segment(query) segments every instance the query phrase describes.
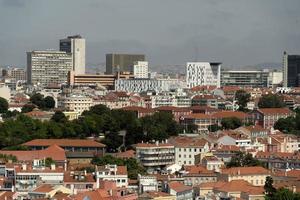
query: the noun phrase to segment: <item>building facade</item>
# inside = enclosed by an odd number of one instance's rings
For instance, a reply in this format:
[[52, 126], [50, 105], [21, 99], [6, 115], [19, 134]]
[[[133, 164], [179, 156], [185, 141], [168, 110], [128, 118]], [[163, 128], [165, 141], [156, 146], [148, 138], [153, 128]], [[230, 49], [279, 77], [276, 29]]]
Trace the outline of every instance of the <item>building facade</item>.
[[270, 72], [261, 70], [255, 71], [243, 71], [241, 70], [237, 71], [227, 70], [229, 71], [225, 70], [221, 72], [221, 85], [224, 86], [231, 86], [250, 87], [269, 87], [269, 73]]
[[68, 72], [72, 70], [72, 54], [61, 51], [32, 51], [27, 53], [27, 83], [34, 85], [39, 85], [45, 87], [51, 84], [61, 85], [67, 83]]
[[190, 88], [201, 85], [208, 85], [220, 87], [221, 71], [221, 63], [198, 62], [197, 62], [188, 62], [186, 65], [186, 79], [187, 87]]
[[74, 35], [76, 36], [69, 36], [65, 39], [61, 39], [60, 42], [60, 51], [63, 51], [68, 53], [72, 53], [72, 63], [73, 61], [72, 69], [75, 73], [76, 75], [81, 74], [85, 74], [85, 51], [86, 53], [85, 46], [85, 39], [83, 38], [79, 35]]
[[78, 113], [80, 115], [85, 111], [89, 110], [91, 106], [92, 107], [94, 105], [93, 100], [91, 97], [81, 95], [77, 95], [73, 94], [75, 95], [70, 95], [58, 98], [58, 107], [63, 109], [67, 111], [74, 111]]
[[146, 61], [135, 61], [133, 67], [133, 72], [134, 78], [148, 78], [148, 62]]
[[117, 72], [132, 72], [133, 74], [133, 68], [134, 62], [139, 61], [145, 61], [145, 55], [139, 54], [106, 54], [106, 74], [114, 74]]
[[299, 87], [300, 85], [300, 55], [288, 55], [287, 52], [284, 52], [283, 59], [283, 87]]

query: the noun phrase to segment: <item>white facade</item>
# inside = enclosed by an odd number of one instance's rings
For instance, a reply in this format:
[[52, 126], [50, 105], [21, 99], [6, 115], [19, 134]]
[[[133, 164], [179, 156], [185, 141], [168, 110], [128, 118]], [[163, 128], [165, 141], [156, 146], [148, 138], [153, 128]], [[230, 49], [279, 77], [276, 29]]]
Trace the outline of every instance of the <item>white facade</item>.
[[206, 153], [209, 151], [209, 147], [208, 143], [204, 145], [206, 146], [198, 146], [188, 145], [184, 147], [180, 146], [175, 146], [175, 163], [179, 165], [195, 165], [195, 156], [201, 153]]
[[77, 112], [80, 116], [84, 111], [88, 110], [94, 105], [93, 100], [91, 97], [79, 95], [69, 95], [71, 96], [67, 96], [58, 98], [58, 107], [63, 109], [67, 111], [73, 111]]
[[99, 188], [100, 184], [100, 180], [104, 180], [113, 181], [115, 182], [117, 187], [127, 187], [128, 185], [128, 178], [127, 171], [126, 169], [126, 173], [123, 174], [123, 173], [119, 171], [119, 168], [125, 166], [109, 165], [105, 165], [104, 168], [97, 171], [96, 172], [96, 188]]
[[134, 61], [133, 69], [133, 73], [135, 78], [148, 78], [148, 62], [146, 61], [136, 61], [135, 63]]
[[11, 95], [11, 91], [9, 87], [8, 87], [3, 84], [1, 84], [0, 87], [0, 97], [4, 98], [5, 99], [9, 102], [10, 102]]
[[188, 62], [186, 65], [186, 79], [187, 87], [190, 88], [201, 85], [207, 85], [220, 87], [221, 73], [221, 63], [198, 62], [197, 62]]
[[275, 86], [281, 84], [283, 81], [283, 72], [277, 71], [272, 71], [274, 72], [270, 72], [269, 75], [270, 84], [268, 85], [273, 85]]
[[177, 79], [117, 79], [115, 82], [115, 90], [117, 91], [136, 92], [140, 93], [141, 92], [152, 91], [159, 92], [168, 91], [173, 88], [181, 88], [182, 86], [182, 82]]
[[52, 84], [56, 84], [58, 85], [62, 84], [67, 83], [68, 72], [72, 70], [72, 54], [61, 51], [34, 51], [30, 52], [27, 52], [27, 80], [29, 84], [36, 85], [40, 85], [44, 87]]
[[157, 178], [154, 176], [144, 176], [138, 175], [138, 180], [139, 184], [138, 189], [139, 187], [139, 193], [141, 194], [148, 191], [158, 191], [158, 185]]
[[86, 44], [85, 39], [78, 35], [74, 36], [69, 36], [68, 38], [60, 40], [60, 50], [68, 53], [72, 53], [73, 68], [72, 69], [75, 73], [75, 75], [84, 74], [85, 74], [85, 54], [86, 50], [85, 45]]

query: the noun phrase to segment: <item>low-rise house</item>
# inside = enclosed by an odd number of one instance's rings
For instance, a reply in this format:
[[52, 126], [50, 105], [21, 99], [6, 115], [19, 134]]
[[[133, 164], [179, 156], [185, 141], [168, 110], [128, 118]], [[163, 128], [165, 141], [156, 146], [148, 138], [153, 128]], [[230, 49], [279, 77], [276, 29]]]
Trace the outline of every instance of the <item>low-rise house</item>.
[[171, 195], [167, 193], [158, 191], [150, 191], [146, 192], [141, 195], [139, 195], [139, 200], [176, 200], [176, 196]]
[[71, 199], [78, 200], [107, 200], [111, 199], [126, 200], [136, 200], [138, 199], [138, 195], [136, 193], [129, 191], [124, 187], [118, 187], [115, 182], [111, 181], [101, 181], [100, 186], [100, 188], [95, 190], [79, 193], [75, 195], [70, 196]]
[[144, 192], [153, 191], [158, 191], [158, 185], [157, 178], [154, 176], [144, 176], [138, 175], [138, 184], [139, 182], [138, 188], [139, 194], [143, 194]]
[[168, 193], [174, 196], [176, 196], [176, 200], [192, 200], [193, 198], [193, 188], [189, 186], [183, 185], [182, 183], [175, 181], [173, 181], [168, 183]]
[[173, 137], [169, 138], [169, 144], [170, 142], [173, 146], [174, 144], [175, 152], [175, 163], [179, 165], [195, 165], [195, 156], [201, 153], [203, 154], [208, 152], [209, 150], [209, 142], [206, 140], [202, 138], [194, 137], [180, 136], [176, 136], [178, 137]]
[[143, 166], [152, 169], [161, 168], [161, 169], [168, 165], [176, 163], [175, 162], [175, 154], [174, 145], [170, 144], [167, 140], [165, 143], [160, 143], [157, 141], [154, 143], [139, 143], [135, 145], [136, 151], [136, 158], [140, 161]]
[[29, 149], [33, 150], [37, 150], [44, 149], [52, 145], [56, 145], [62, 148], [66, 151], [73, 152], [88, 152], [99, 155], [104, 155], [106, 145], [100, 143], [93, 140], [75, 139], [35, 139], [28, 142], [22, 144], [23, 146], [27, 146]]
[[300, 141], [299, 143], [297, 136], [279, 133], [275, 134], [272, 134], [268, 136], [268, 141], [266, 150], [269, 152], [282, 152], [293, 153], [299, 151]]
[[262, 167], [258, 166], [256, 167], [234, 167], [226, 169], [222, 169], [221, 173], [219, 175], [218, 180], [221, 180], [229, 182], [230, 181], [235, 180], [239, 180], [241, 179], [246, 181], [253, 185], [258, 186], [263, 186], [265, 183], [266, 177], [270, 175], [270, 172], [266, 169]]
[[110, 165], [106, 165], [104, 166], [97, 166], [96, 169], [96, 188], [98, 188], [101, 186], [100, 183], [102, 181], [113, 181], [115, 182], [117, 187], [127, 187], [128, 185], [128, 178], [127, 167], [125, 166]]
[[239, 152], [241, 151], [241, 148], [235, 145], [219, 145], [216, 147], [211, 149], [211, 151], [213, 154], [214, 155], [226, 163], [229, 162], [230, 162], [231, 158]]
[[268, 129], [272, 128], [277, 121], [281, 118], [286, 118], [290, 116], [293, 116], [294, 114], [290, 109], [286, 108], [259, 108], [261, 109], [254, 110], [252, 113], [254, 119], [256, 124]]
[[240, 132], [245, 135], [247, 135], [252, 139], [254, 139], [258, 137], [267, 137], [268, 133], [269, 133], [268, 129], [266, 129], [259, 125], [255, 125], [257, 126], [243, 126], [236, 129], [234, 130]]
[[211, 170], [216, 172], [220, 172], [221, 168], [224, 167], [224, 162], [220, 159], [215, 156], [206, 156], [202, 159], [202, 163], [206, 168], [207, 170]]
[[217, 175], [214, 171], [210, 170], [208, 170], [203, 166], [199, 165], [196, 165], [192, 166], [185, 166], [184, 169], [185, 170], [182, 176], [184, 179], [184, 184], [189, 186], [193, 186], [206, 182], [212, 182], [217, 181]]
[[29, 191], [28, 194], [30, 199], [41, 199], [45, 198], [45, 199], [49, 198], [50, 199], [54, 197], [56, 195], [54, 194], [61, 193], [66, 194], [68, 195], [73, 194], [71, 190], [61, 185], [58, 185], [42, 184], [32, 191]]
[[180, 118], [183, 116], [185, 116], [191, 113], [191, 109], [189, 108], [182, 107], [168, 106], [161, 106], [154, 109], [159, 112], [165, 112], [169, 113], [173, 115], [175, 121], [179, 122]]
[[137, 117], [139, 118], [147, 116], [150, 116], [154, 114], [155, 112], [155, 110], [151, 108], [147, 108], [135, 106], [127, 106], [129, 107], [125, 107], [121, 108], [122, 110], [134, 112]]
[[239, 147], [249, 147], [251, 143], [251, 139], [246, 135], [244, 135], [238, 132], [232, 131], [223, 131], [221, 134], [221, 135], [217, 141], [218, 144], [227, 145], [235, 145]]
[[96, 179], [95, 179], [93, 174], [90, 173], [86, 173], [86, 171], [66, 171], [68, 172], [64, 172], [63, 185], [67, 188], [69, 188], [72, 192], [74, 194], [81, 192], [90, 191], [88, 190], [96, 189]]
[[258, 152], [255, 157], [259, 160], [265, 163], [269, 169], [287, 169], [291, 168], [296, 169], [300, 169], [300, 153], [298, 152], [293, 153], [273, 152]]

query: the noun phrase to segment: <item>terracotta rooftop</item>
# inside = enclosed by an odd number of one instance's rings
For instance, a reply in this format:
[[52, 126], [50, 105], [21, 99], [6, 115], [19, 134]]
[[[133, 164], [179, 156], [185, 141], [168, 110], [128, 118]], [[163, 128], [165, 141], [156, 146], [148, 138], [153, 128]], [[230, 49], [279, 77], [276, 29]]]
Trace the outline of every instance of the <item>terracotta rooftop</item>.
[[134, 146], [137, 148], [174, 148], [174, 145], [173, 145], [169, 143], [157, 143], [159, 144], [153, 143], [139, 143]]
[[135, 151], [133, 150], [128, 150], [124, 152], [119, 152], [115, 154], [116, 157], [121, 158], [134, 158], [135, 156]]
[[57, 145], [61, 147], [105, 147], [105, 145], [100, 143], [93, 140], [75, 139], [36, 139], [32, 140], [23, 144], [25, 146], [44, 146]]
[[136, 106], [130, 106], [121, 108], [123, 110], [130, 111], [134, 111], [142, 113], [153, 113], [155, 110], [151, 108], [147, 108]]
[[208, 142], [208, 141], [202, 138], [196, 138], [184, 136], [175, 136], [177, 137], [172, 137], [168, 139], [169, 143], [170, 143], [176, 147], [204, 147]]
[[234, 175], [249, 175], [266, 174], [270, 174], [270, 172], [266, 169], [262, 167], [258, 166], [254, 166], [256, 167], [235, 167], [224, 169], [223, 169], [221, 173], [223, 174]]
[[178, 193], [186, 191], [192, 190], [192, 187], [187, 186], [181, 183], [176, 181], [173, 181], [168, 183], [169, 188], [177, 192]]
[[17, 151], [12, 151], [0, 150], [0, 154], [11, 155], [16, 156], [18, 161], [31, 161], [35, 159], [43, 159], [49, 157], [50, 157], [55, 161], [62, 161], [66, 160], [65, 151], [60, 147], [56, 145], [52, 145], [47, 148], [42, 150], [25, 151], [21, 151], [15, 150]]
[[283, 115], [284, 113], [284, 115], [288, 114], [292, 114], [292, 111], [288, 108], [261, 108], [259, 109], [258, 110], [258, 111], [266, 115], [272, 115], [279, 114]]
[[43, 184], [41, 185], [34, 190], [33, 191], [33, 192], [38, 193], [47, 193], [52, 191], [53, 190], [53, 186], [49, 184]]
[[[84, 172], [76, 172], [66, 171], [68, 172], [64, 172], [64, 182], [67, 183], [78, 183], [78, 182], [93, 183], [97, 181], [94, 179], [94, 175], [90, 173], [87, 173], [85, 176]], [[76, 178], [77, 175], [77, 177], [80, 176], [84, 176], [84, 178], [82, 179]]]
[[155, 110], [160, 111], [168, 111], [183, 112], [189, 112], [191, 111], [190, 108], [184, 107], [166, 106], [161, 106], [156, 108], [155, 109]]

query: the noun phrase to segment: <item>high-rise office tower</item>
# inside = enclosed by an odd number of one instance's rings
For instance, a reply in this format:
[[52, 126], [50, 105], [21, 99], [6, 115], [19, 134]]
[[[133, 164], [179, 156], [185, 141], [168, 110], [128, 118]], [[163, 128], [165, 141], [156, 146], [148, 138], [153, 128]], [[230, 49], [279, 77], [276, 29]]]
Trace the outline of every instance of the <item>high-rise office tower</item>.
[[133, 73], [133, 68], [134, 62], [139, 61], [145, 61], [145, 55], [131, 54], [106, 54], [106, 74], [114, 74], [117, 72], [128, 72]]
[[300, 85], [300, 55], [288, 55], [287, 52], [284, 52], [283, 59], [283, 86], [286, 87], [299, 87]]
[[67, 53], [63, 51], [32, 51], [27, 53], [27, 83], [34, 85], [40, 85], [44, 87], [54, 83], [58, 85], [62, 84], [67, 83], [68, 72], [72, 70], [72, 53]]
[[73, 67], [72, 69], [76, 75], [80, 75], [85, 74], [85, 39], [83, 38], [79, 35], [75, 35], [73, 36], [69, 36], [65, 39], [61, 39], [60, 42], [60, 51], [64, 51], [68, 53], [72, 53]]
[[221, 77], [220, 79], [221, 69], [221, 63], [198, 62], [188, 62], [186, 66], [186, 79], [187, 87], [190, 88], [201, 85], [207, 85], [220, 87], [220, 83]]

